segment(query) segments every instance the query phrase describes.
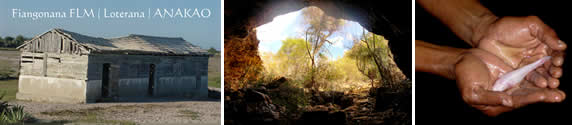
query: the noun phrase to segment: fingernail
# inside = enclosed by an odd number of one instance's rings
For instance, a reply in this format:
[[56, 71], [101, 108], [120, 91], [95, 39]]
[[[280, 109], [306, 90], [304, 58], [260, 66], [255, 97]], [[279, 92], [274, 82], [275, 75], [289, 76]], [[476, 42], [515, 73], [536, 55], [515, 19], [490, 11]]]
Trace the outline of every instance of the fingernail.
[[502, 103], [503, 103], [504, 106], [511, 107], [513, 106], [512, 101], [508, 99], [504, 99]]
[[560, 45], [564, 45], [565, 43], [561, 40], [559, 40], [558, 43]]

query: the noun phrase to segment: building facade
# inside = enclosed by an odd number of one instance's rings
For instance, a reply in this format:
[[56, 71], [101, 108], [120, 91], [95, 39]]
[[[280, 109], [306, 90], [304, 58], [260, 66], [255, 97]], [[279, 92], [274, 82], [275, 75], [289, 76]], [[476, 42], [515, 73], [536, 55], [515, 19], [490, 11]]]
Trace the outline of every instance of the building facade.
[[207, 75], [208, 59], [211, 55], [206, 51], [180, 38], [159, 37], [140, 35], [131, 35], [123, 37], [109, 39], [92, 37], [60, 29], [54, 29], [37, 36], [17, 48], [21, 51], [19, 89], [16, 99], [25, 100], [70, 103], [89, 103], [107, 99], [145, 98], [150, 97], [184, 97], [203, 98], [208, 96], [208, 79]]

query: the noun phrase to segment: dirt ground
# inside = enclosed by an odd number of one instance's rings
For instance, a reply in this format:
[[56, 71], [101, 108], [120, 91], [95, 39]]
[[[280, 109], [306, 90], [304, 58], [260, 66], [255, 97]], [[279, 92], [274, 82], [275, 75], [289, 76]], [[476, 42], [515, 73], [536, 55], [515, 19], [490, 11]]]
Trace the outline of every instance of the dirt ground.
[[191, 100], [163, 99], [145, 102], [115, 102], [103, 103], [81, 104], [68, 104], [48, 103], [25, 101], [12, 101], [8, 104], [15, 105], [25, 106], [25, 112], [29, 113], [34, 119], [29, 121], [29, 123], [74, 123], [128, 124], [220, 124], [220, 108], [221, 104], [219, 99], [209, 98], [211, 99]]

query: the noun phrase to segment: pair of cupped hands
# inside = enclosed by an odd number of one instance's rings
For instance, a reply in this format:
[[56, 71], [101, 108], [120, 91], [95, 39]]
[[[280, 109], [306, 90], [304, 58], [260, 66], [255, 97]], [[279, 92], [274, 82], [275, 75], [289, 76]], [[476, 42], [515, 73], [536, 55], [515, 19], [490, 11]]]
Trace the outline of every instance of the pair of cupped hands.
[[[455, 66], [456, 81], [462, 95], [463, 100], [470, 105], [480, 110], [489, 116], [493, 116], [522, 107], [529, 104], [544, 102], [549, 103], [562, 102], [565, 98], [565, 93], [557, 88], [560, 83], [559, 79], [562, 75], [562, 66], [564, 59], [564, 51], [566, 48], [566, 44], [560, 40], [554, 30], [544, 23], [537, 16], [529, 16], [527, 17], [503, 17], [495, 20], [474, 30], [475, 31], [472, 41], [468, 41], [476, 48], [469, 49], [459, 56], [459, 60]], [[492, 91], [493, 85], [502, 75], [531, 63], [545, 56], [551, 56], [552, 58], [533, 71], [527, 74], [524, 80], [515, 86], [503, 91]]]

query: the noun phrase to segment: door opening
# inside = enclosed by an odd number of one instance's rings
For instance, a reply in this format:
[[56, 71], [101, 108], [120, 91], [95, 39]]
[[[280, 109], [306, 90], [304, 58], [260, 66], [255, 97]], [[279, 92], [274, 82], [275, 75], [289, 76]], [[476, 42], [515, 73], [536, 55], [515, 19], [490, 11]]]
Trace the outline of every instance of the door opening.
[[155, 86], [154, 79], [155, 66], [154, 64], [150, 64], [149, 75], [148, 94], [149, 96], [153, 96], [154, 92], [153, 94]]
[[109, 63], [105, 63], [103, 64], [102, 77], [102, 88], [101, 86], [102, 97], [109, 97], [109, 81], [110, 83], [109, 79], [110, 75], [109, 71], [110, 69], [110, 65]]

